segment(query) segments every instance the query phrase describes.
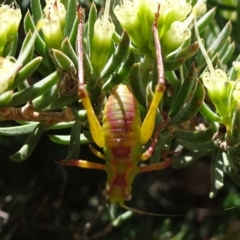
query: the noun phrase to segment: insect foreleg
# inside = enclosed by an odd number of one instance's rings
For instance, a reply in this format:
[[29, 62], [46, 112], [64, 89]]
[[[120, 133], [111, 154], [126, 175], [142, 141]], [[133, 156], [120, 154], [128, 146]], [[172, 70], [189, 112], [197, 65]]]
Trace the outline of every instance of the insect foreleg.
[[147, 142], [150, 138], [152, 134], [154, 127], [156, 115], [159, 103], [160, 103], [163, 97], [165, 90], [164, 69], [160, 43], [158, 34], [157, 23], [157, 22], [159, 14], [158, 11], [155, 15], [155, 20], [152, 27], [153, 34], [154, 38], [156, 54], [157, 63], [158, 79], [158, 83], [155, 88], [154, 96], [148, 112], [145, 118], [141, 128], [141, 143], [143, 144]]
[[83, 69], [84, 71], [83, 62], [83, 31], [84, 27], [83, 18], [83, 9], [79, 7], [78, 12], [79, 19], [78, 32], [78, 37], [77, 41], [78, 51], [78, 77], [79, 79], [78, 94], [84, 107], [87, 112], [87, 115], [92, 136], [96, 144], [100, 147], [104, 147], [104, 136], [102, 128], [94, 112], [88, 93], [85, 88], [84, 85], [84, 78]]

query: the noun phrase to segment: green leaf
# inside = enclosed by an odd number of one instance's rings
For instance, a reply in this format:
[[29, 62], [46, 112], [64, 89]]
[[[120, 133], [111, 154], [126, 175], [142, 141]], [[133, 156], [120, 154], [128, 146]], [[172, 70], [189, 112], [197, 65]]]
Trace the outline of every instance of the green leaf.
[[[25, 33], [27, 33], [30, 29], [32, 33], [33, 32], [36, 30], [36, 29], [32, 18], [29, 11], [28, 11], [25, 16], [24, 19], [24, 25]], [[42, 39], [38, 33], [35, 43], [35, 45], [34, 45], [36, 50], [40, 55], [41, 56], [43, 57], [43, 61], [44, 61], [45, 53], [45, 44], [43, 40]]]
[[30, 4], [32, 13], [33, 19], [34, 24], [36, 25], [38, 21], [42, 18], [43, 11], [42, 9], [40, 0], [30, 0]]
[[65, 55], [69, 57], [74, 64], [75, 68], [79, 67], [78, 66], [78, 58], [68, 38], [67, 38], [63, 40], [61, 47], [61, 49]]
[[221, 122], [221, 118], [216, 114], [207, 106], [205, 102], [203, 102], [199, 110], [199, 111], [203, 116], [205, 118], [210, 120], [214, 122]]
[[201, 131], [188, 131], [179, 129], [175, 129], [173, 132], [173, 136], [179, 138], [183, 140], [197, 143], [201, 142], [205, 142], [211, 139], [212, 138], [214, 133], [212, 128], [210, 127], [205, 130]]
[[0, 107], [4, 107], [8, 105], [11, 101], [13, 96], [13, 92], [11, 89], [10, 91], [6, 91], [0, 94]]
[[46, 127], [46, 129], [51, 130], [64, 129], [72, 127], [75, 122], [76, 121], [72, 121], [68, 122], [63, 122], [50, 126]]
[[42, 57], [37, 57], [33, 59], [24, 66], [20, 70], [16, 75], [14, 79], [13, 86], [12, 84], [12, 89], [14, 89], [25, 80], [32, 75], [34, 71], [36, 71], [38, 67], [42, 60]]
[[33, 131], [39, 123], [31, 123], [27, 124], [18, 126], [10, 127], [6, 127], [0, 128], [0, 135], [3, 136], [15, 136], [29, 134], [33, 132]]
[[77, 94], [76, 95], [65, 97], [67, 96], [61, 96], [54, 99], [45, 110], [46, 110], [50, 111], [48, 110], [60, 109], [64, 108], [64, 107], [69, 105], [79, 100], [79, 98]]
[[71, 105], [71, 109], [73, 113], [76, 118], [77, 119], [82, 122], [86, 122], [87, 120], [87, 113], [85, 109], [80, 108], [80, 104], [78, 102], [76, 103]]
[[18, 92], [14, 93], [11, 103], [10, 102], [9, 106], [17, 106], [26, 103], [27, 101], [31, 101], [37, 97], [41, 95], [48, 90], [55, 84], [56, 84], [60, 77], [60, 72], [58, 72], [56, 71], [40, 81], [25, 89]]
[[165, 71], [172, 71], [177, 69], [184, 63], [185, 59], [186, 58], [179, 58], [177, 59], [176, 59], [169, 61], [164, 62], [164, 65]]
[[225, 172], [229, 175], [234, 176], [237, 172], [237, 167], [235, 165], [233, 160], [230, 155], [225, 152], [223, 152], [222, 155], [223, 161]]
[[129, 82], [133, 93], [139, 104], [140, 104], [145, 107], [146, 105], [146, 90], [143, 85], [141, 80], [140, 73], [140, 64], [137, 63], [133, 65], [130, 71], [129, 78]]
[[157, 141], [156, 148], [155, 146], [154, 152], [151, 158], [150, 159], [150, 164], [158, 163], [160, 161], [161, 157], [161, 153], [165, 151], [167, 151], [170, 149], [166, 149], [166, 144], [167, 146], [171, 145], [169, 143], [171, 134], [169, 130], [165, 130], [165, 128], [159, 135]]
[[227, 64], [228, 62], [232, 57], [235, 51], [235, 44], [234, 42], [230, 44], [227, 49], [225, 53], [221, 59], [221, 60], [223, 64]]
[[210, 174], [212, 186], [212, 189], [210, 193], [210, 198], [212, 198], [216, 195], [217, 191], [223, 187], [224, 183], [223, 184], [224, 178], [224, 172], [222, 154], [222, 150], [218, 148], [215, 148], [212, 155], [211, 166]]
[[177, 138], [176, 141], [185, 148], [189, 149], [190, 150], [207, 151], [211, 151], [215, 146], [214, 142], [212, 140], [204, 142], [201, 142], [196, 144], [196, 142], [186, 141], [179, 138]]
[[205, 96], [205, 91], [203, 86], [201, 82], [199, 81], [197, 81], [197, 83], [191, 97], [190, 98], [186, 104], [182, 109], [179, 109], [179, 111], [173, 118], [170, 123], [172, 125], [177, 125], [186, 121], [193, 117], [198, 111], [202, 104]]
[[64, 38], [70, 36], [70, 35], [73, 30], [74, 23], [77, 17], [76, 11], [77, 1], [75, 0], [70, 0], [72, 1], [68, 1], [68, 6], [66, 8], [67, 11], [66, 14], [65, 26], [64, 33]]
[[131, 68], [134, 63], [134, 55], [132, 51], [131, 50], [125, 61], [120, 67], [117, 72], [118, 73], [114, 73], [111, 78], [107, 81], [105, 83], [103, 86], [103, 91], [105, 92], [109, 91], [115, 86], [123, 82], [128, 76]]
[[65, 160], [66, 161], [73, 159], [78, 159], [80, 152], [79, 138], [81, 130], [81, 122], [78, 120], [76, 120], [72, 128], [71, 133], [67, 156]]
[[[69, 145], [70, 143], [70, 135], [49, 135], [50, 140], [58, 144], [65, 145]], [[78, 142], [77, 143], [81, 145], [82, 144], [87, 144], [91, 142], [91, 141], [88, 140], [84, 135], [85, 134], [80, 134], [78, 138]]]
[[169, 116], [172, 118], [178, 113], [179, 113], [187, 100], [192, 92], [195, 85], [196, 85], [197, 79], [197, 74], [196, 69], [194, 65], [192, 65], [191, 69], [190, 69], [188, 74], [178, 92], [177, 92], [173, 102], [172, 107], [169, 112]]
[[121, 40], [116, 49], [114, 53], [108, 61], [101, 73], [101, 79], [104, 79], [108, 77], [115, 71], [120, 67], [127, 53], [129, 48], [130, 40], [128, 35], [124, 30], [123, 33], [121, 37]]
[[213, 8], [211, 9], [207, 12], [197, 21], [197, 25], [199, 33], [201, 33], [204, 29], [205, 31], [205, 28], [209, 26], [209, 25], [212, 21], [214, 18], [216, 12], [216, 8]]
[[89, 16], [87, 32], [87, 40], [89, 44], [88, 43], [88, 48], [87, 50], [89, 55], [91, 55], [92, 43], [91, 45], [94, 33], [94, 25], [97, 19], [97, 9], [94, 3], [95, 2], [93, 2], [90, 9]]
[[57, 85], [53, 85], [49, 90], [45, 92], [41, 95], [33, 100], [32, 103], [33, 108], [37, 111], [40, 111], [44, 109], [48, 106], [56, 96], [58, 92], [58, 88]]
[[79, 21], [78, 17], [75, 17], [75, 20], [72, 26], [72, 30], [69, 37], [69, 40], [72, 46], [75, 46], [77, 38], [78, 26]]
[[60, 68], [67, 71], [73, 68], [74, 68], [74, 64], [69, 57], [62, 52], [56, 49], [52, 49], [52, 51], [54, 59], [59, 67]]
[[[31, 44], [30, 42], [32, 37], [32, 35], [31, 31], [27, 31], [29, 32], [27, 33], [23, 43], [21, 47], [20, 53], [19, 56], [21, 56], [21, 55], [29, 44]], [[31, 61], [32, 57], [33, 57], [34, 47], [35, 46], [31, 45], [31, 48], [27, 51], [29, 51], [28, 54], [22, 63], [22, 65], [24, 65]]]
[[166, 62], [171, 61], [177, 59], [184, 58], [184, 62], [185, 61], [191, 57], [194, 56], [197, 51], [198, 51], [199, 47], [198, 42], [195, 42], [190, 45], [182, 49], [180, 47], [179, 51], [175, 52], [175, 53], [170, 55], [165, 58], [165, 60]]
[[210, 56], [214, 56], [219, 50], [220, 52], [220, 50], [223, 45], [227, 40], [227, 39], [230, 35], [232, 28], [231, 24], [229, 21], [222, 30], [220, 34], [219, 34], [217, 38], [211, 45], [208, 49], [209, 53], [210, 51]]
[[21, 148], [20, 150], [10, 157], [14, 162], [21, 162], [27, 159], [31, 154], [34, 150], [36, 146], [39, 141], [41, 136], [44, 129], [44, 125], [43, 123], [39, 123], [35, 128], [33, 132], [32, 131], [26, 140], [24, 144]]

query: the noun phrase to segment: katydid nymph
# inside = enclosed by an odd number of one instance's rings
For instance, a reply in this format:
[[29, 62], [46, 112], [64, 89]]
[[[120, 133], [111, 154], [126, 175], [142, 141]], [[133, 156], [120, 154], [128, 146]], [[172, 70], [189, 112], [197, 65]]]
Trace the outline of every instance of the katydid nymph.
[[[86, 111], [91, 134], [94, 141], [97, 146], [103, 149], [103, 154], [95, 149], [91, 151], [99, 157], [105, 160], [105, 164], [94, 163], [84, 160], [78, 160], [60, 161], [61, 165], [75, 166], [83, 168], [105, 170], [107, 175], [106, 194], [111, 204], [118, 202], [120, 206], [130, 209], [124, 205], [124, 201], [130, 200], [133, 180], [137, 173], [141, 172], [145, 172], [162, 169], [171, 165], [171, 161], [169, 160], [149, 165], [139, 166], [140, 163], [150, 158], [154, 150], [156, 139], [162, 126], [158, 127], [158, 130], [153, 134], [154, 130], [155, 120], [159, 104], [163, 97], [165, 90], [165, 86], [163, 62], [157, 27], [158, 11], [155, 15], [155, 19], [152, 26], [152, 30], [155, 46], [155, 50], [157, 62], [158, 79], [153, 98], [146, 116], [142, 124], [141, 122], [139, 110], [139, 105], [130, 88], [126, 85], [122, 84], [115, 86], [107, 100], [103, 111], [102, 126], [95, 115], [88, 93], [84, 86], [83, 57], [83, 28], [84, 24], [82, 18], [82, 8], [78, 12], [79, 17], [78, 34], [77, 44], [78, 48], [78, 75], [79, 79], [78, 88], [78, 92], [79, 98]], [[150, 139], [153, 136], [150, 146], [146, 151], [142, 153], [142, 145], [147, 143]]]

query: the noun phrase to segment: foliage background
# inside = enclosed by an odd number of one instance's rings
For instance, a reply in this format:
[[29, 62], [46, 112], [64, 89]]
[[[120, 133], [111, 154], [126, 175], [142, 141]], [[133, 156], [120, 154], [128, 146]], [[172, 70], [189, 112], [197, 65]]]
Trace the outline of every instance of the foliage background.
[[[25, 137], [0, 137], [0, 209], [10, 215], [6, 223], [0, 217], [0, 239], [9, 240], [35, 240], [42, 239], [49, 240], [112, 239], [116, 240], [147, 239], [240, 239], [240, 193], [236, 185], [226, 178], [224, 187], [213, 200], [209, 200], [210, 183], [209, 170], [210, 166], [209, 159], [205, 158], [198, 161], [183, 170], [175, 170], [170, 168], [160, 171], [138, 175], [133, 186], [133, 198], [127, 205], [150, 212], [173, 214], [185, 214], [185, 217], [177, 218], [168, 218], [134, 214], [114, 228], [111, 223], [110, 213], [119, 215], [127, 210], [119, 208], [114, 209], [109, 207], [108, 203], [101, 194], [105, 184], [106, 177], [104, 172], [74, 168], [69, 168], [56, 165], [53, 161], [61, 159], [67, 154], [67, 147], [57, 145], [51, 142], [46, 133], [42, 137], [35, 151], [30, 158], [22, 163], [14, 163], [8, 157], [18, 150], [24, 142]], [[218, 24], [222, 28], [228, 20], [222, 16], [222, 9], [230, 11], [236, 10], [240, 12], [240, 3], [235, 7], [228, 6], [219, 0], [208, 1], [209, 7], [217, 6], [217, 12], [214, 24]], [[240, 23], [239, 18], [233, 25], [232, 37], [236, 44], [236, 50], [235, 59], [240, 51]], [[87, 159], [99, 161], [85, 146], [81, 151], [82, 159]], [[28, 7], [28, 1], [18, 1], [24, 13]], [[62, 134], [69, 134], [68, 130], [51, 132], [51, 133]], [[232, 206], [236, 206], [234, 210], [224, 211], [217, 211]], [[83, 1], [79, 3], [89, 8], [90, 1]], [[1, 126], [11, 126], [12, 122], [1, 122]], [[100, 9], [104, 1], [95, 1]]]

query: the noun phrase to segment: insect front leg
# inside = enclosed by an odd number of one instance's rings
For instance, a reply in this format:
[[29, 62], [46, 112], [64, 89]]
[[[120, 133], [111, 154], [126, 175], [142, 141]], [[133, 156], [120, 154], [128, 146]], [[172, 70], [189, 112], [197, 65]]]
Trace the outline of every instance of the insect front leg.
[[90, 131], [92, 135], [94, 142], [100, 147], [104, 147], [104, 136], [102, 128], [94, 112], [88, 93], [84, 86], [84, 75], [83, 68], [84, 70], [83, 61], [83, 31], [84, 27], [83, 16], [83, 9], [79, 7], [78, 12], [79, 21], [78, 30], [78, 36], [77, 40], [78, 52], [78, 76], [79, 80], [78, 87], [78, 94], [84, 107], [87, 112], [88, 122], [89, 120]]
[[[165, 90], [165, 86], [164, 71], [163, 62], [160, 43], [158, 33], [157, 25], [159, 14], [159, 8], [155, 15], [155, 19], [152, 28], [155, 45], [156, 57], [157, 62], [158, 82], [155, 88], [154, 96], [147, 114], [142, 125], [141, 130], [141, 143], [144, 144], [149, 140], [152, 134], [154, 127], [156, 115], [158, 108], [159, 104], [163, 97]], [[141, 155], [141, 160], [144, 161], [151, 157], [155, 147], [159, 133], [166, 123], [164, 121], [158, 128], [155, 133], [149, 148]], [[167, 159], [169, 160], [162, 162], [145, 166], [141, 166], [139, 169], [140, 172], [143, 172], [157, 170], [165, 168], [171, 165], [171, 160]]]
[[154, 96], [147, 114], [142, 124], [141, 131], [141, 144], [145, 144], [150, 138], [152, 134], [154, 127], [156, 115], [159, 104], [161, 101], [163, 97], [165, 90], [164, 69], [160, 43], [158, 34], [157, 23], [159, 15], [159, 8], [158, 11], [155, 15], [155, 19], [152, 28], [154, 38], [156, 55], [157, 62], [158, 82], [158, 83], [155, 88]]

